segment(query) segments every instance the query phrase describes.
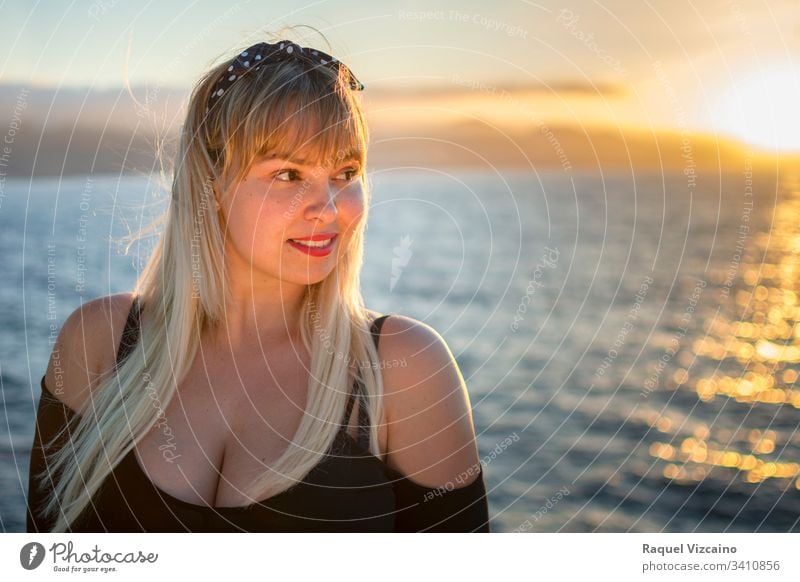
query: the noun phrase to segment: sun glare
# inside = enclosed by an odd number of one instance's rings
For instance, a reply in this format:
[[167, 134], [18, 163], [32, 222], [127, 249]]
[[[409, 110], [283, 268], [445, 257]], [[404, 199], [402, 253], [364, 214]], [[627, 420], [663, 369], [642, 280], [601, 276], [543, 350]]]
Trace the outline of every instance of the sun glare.
[[800, 113], [797, 108], [800, 103], [800, 70], [791, 66], [775, 66], [762, 68], [736, 82], [719, 95], [717, 102], [713, 104], [712, 115], [714, 126], [718, 131], [729, 134], [756, 147], [779, 152], [800, 152]]

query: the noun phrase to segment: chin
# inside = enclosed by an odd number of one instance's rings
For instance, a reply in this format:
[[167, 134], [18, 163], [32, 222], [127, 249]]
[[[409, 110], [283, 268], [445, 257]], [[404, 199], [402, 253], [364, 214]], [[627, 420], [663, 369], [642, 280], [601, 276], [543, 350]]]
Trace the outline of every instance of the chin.
[[300, 285], [312, 285], [317, 284], [325, 280], [332, 272], [327, 270], [323, 272], [318, 273], [309, 271], [299, 273], [295, 276], [288, 277], [284, 275], [285, 276], [281, 278], [286, 282], [294, 283]]

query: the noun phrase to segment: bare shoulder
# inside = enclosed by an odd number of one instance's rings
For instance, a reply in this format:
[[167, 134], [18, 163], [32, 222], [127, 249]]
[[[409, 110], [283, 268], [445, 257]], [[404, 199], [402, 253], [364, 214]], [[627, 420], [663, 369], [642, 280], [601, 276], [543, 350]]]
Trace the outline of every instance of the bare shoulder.
[[114, 366], [117, 347], [121, 339], [126, 319], [133, 302], [134, 293], [121, 293], [92, 299], [81, 305], [69, 315], [62, 326], [50, 357], [45, 375], [45, 384], [51, 393], [72, 410], [80, 410], [90, 393], [97, 385], [102, 378], [102, 374]]
[[410, 479], [426, 487], [441, 487], [449, 484], [455, 488], [467, 485], [476, 479], [480, 465], [468, 392], [461, 372], [447, 343], [437, 331], [429, 325], [408, 316], [393, 314], [385, 320], [380, 334], [379, 351], [384, 387], [385, 412], [388, 426], [387, 463]]

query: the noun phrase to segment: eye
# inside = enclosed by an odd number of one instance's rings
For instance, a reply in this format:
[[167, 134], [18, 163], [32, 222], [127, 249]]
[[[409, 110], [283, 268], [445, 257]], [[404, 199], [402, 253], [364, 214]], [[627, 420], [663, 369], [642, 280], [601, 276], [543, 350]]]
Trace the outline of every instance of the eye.
[[350, 181], [354, 179], [360, 172], [360, 168], [349, 168], [342, 171], [337, 177], [338, 180], [340, 175], [347, 175], [349, 176], [343, 179], [346, 181]]
[[289, 174], [293, 176], [297, 179], [299, 179], [299, 171], [292, 169], [287, 169], [279, 172], [275, 174], [275, 178], [279, 181], [283, 181], [288, 182], [294, 181], [294, 178], [284, 179], [278, 177], [284, 174]]

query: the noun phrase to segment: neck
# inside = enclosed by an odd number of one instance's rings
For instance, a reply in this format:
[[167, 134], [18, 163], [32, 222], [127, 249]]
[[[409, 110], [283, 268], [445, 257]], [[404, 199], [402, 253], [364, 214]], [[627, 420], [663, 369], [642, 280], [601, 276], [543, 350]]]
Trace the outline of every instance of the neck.
[[225, 306], [223, 320], [214, 331], [216, 339], [234, 347], [251, 345], [255, 347], [261, 344], [280, 344], [297, 341], [300, 337], [300, 314], [305, 298], [305, 286], [288, 286], [289, 288], [273, 293], [263, 294], [259, 293], [231, 294], [230, 300]]

